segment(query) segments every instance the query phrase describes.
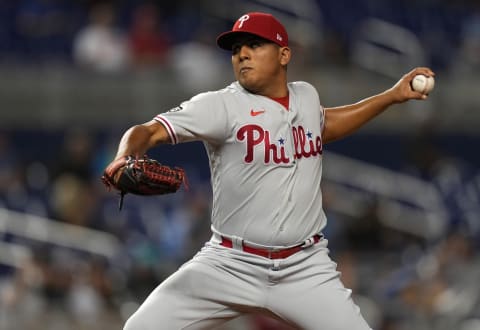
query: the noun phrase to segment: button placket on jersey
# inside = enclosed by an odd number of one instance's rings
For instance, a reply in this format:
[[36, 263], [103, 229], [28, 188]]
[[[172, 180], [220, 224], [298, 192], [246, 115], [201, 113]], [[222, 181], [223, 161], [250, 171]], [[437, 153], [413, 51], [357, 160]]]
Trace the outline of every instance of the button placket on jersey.
[[[289, 146], [290, 145], [291, 162], [293, 169], [292, 175], [296, 170], [298, 163], [296, 159], [295, 158], [295, 148], [293, 136], [293, 123], [295, 118], [297, 114], [293, 109], [291, 105], [294, 103], [295, 99], [294, 95], [291, 90], [290, 93], [290, 102], [288, 111], [286, 113], [287, 117], [288, 133]], [[292, 198], [292, 193], [290, 190], [288, 193], [288, 202], [291, 202]]]
[[294, 157], [295, 153], [294, 152], [294, 148], [292, 130], [292, 120], [290, 112], [292, 110], [288, 110], [279, 105], [279, 110], [281, 113], [283, 125], [281, 131], [279, 131], [280, 135], [277, 138], [277, 142], [279, 137], [280, 137], [286, 141], [284, 143], [285, 153], [289, 160], [287, 167], [296, 166], [296, 162]]

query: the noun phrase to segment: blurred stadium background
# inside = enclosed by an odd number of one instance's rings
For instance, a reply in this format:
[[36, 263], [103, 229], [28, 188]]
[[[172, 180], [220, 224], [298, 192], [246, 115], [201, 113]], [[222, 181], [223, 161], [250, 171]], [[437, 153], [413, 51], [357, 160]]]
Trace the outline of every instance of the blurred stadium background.
[[[114, 154], [122, 132], [133, 124], [144, 122], [202, 91], [221, 88], [232, 80], [229, 54], [216, 49], [214, 39], [242, 13], [257, 10], [270, 11], [284, 21], [290, 32], [295, 61], [289, 68], [292, 79], [308, 80], [318, 88], [325, 107], [350, 103], [389, 87], [414, 66], [431, 66], [437, 74], [436, 87], [428, 101], [399, 105], [372, 122], [351, 138], [326, 145], [323, 189], [329, 222], [326, 232], [332, 255], [372, 327], [380, 330], [480, 329], [480, 170], [480, 2], [476, 0], [340, 0], [174, 1], [0, 0], [0, 330], [73, 329], [118, 329], [152, 289], [199, 249], [209, 236], [210, 189], [207, 159], [201, 143], [154, 149], [151, 155], [168, 164], [186, 167], [192, 189], [161, 198], [126, 197], [124, 210], [118, 211], [116, 194], [106, 192], [98, 178]], [[251, 315], [226, 324], [224, 329], [284, 329], [275, 322]]]

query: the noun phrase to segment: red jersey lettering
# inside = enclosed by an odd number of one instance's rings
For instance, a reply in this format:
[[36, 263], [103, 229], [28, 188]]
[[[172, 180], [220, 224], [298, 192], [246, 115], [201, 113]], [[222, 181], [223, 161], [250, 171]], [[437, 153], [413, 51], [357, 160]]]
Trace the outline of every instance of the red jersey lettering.
[[[278, 145], [271, 142], [270, 131], [264, 130], [261, 126], [253, 124], [248, 124], [241, 127], [237, 132], [236, 136], [238, 141], [244, 142], [246, 149], [244, 160], [247, 163], [252, 163], [254, 160], [254, 151], [256, 147], [263, 148], [264, 154], [264, 164], [272, 163], [279, 164], [287, 164], [292, 160], [285, 154], [285, 139], [281, 138], [278, 141]], [[315, 136], [308, 129], [306, 133], [302, 126], [292, 127], [293, 149], [293, 159], [307, 158], [316, 156], [322, 154], [322, 143], [321, 136]]]

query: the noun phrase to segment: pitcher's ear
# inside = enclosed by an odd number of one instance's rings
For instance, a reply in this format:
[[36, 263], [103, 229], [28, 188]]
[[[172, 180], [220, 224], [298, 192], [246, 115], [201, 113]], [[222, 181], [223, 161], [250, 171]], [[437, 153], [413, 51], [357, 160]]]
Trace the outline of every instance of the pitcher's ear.
[[279, 52], [280, 54], [280, 62], [282, 65], [286, 65], [290, 62], [291, 56], [291, 51], [289, 47], [281, 47]]

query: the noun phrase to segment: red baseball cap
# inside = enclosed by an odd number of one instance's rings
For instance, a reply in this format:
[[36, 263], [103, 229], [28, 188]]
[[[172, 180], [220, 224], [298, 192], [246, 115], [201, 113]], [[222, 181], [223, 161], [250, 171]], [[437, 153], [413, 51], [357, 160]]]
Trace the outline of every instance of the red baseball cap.
[[273, 42], [283, 47], [288, 46], [288, 35], [285, 28], [273, 15], [260, 12], [253, 12], [242, 15], [235, 23], [231, 31], [224, 32], [217, 37], [217, 45], [221, 48], [227, 50], [232, 50], [232, 46], [238, 36], [238, 35], [246, 33], [252, 34], [263, 38]]

